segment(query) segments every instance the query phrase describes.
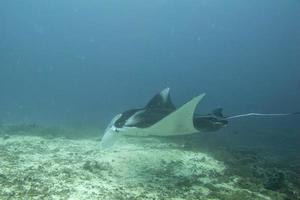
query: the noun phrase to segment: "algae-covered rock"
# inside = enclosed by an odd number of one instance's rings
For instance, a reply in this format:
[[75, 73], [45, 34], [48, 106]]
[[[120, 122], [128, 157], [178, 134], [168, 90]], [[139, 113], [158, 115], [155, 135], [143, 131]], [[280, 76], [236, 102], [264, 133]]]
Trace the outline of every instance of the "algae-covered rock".
[[92, 173], [101, 173], [99, 172], [104, 171], [111, 170], [112, 169], [111, 165], [107, 162], [104, 162], [92, 161], [89, 160], [87, 161], [83, 164], [83, 169], [88, 171]]
[[266, 176], [264, 183], [263, 183], [265, 188], [274, 191], [279, 190], [284, 187], [285, 181], [285, 176], [283, 172], [273, 170], [273, 172], [269, 172]]
[[6, 134], [5, 134], [2, 136], [3, 140], [6, 140], [10, 138], [10, 136]]

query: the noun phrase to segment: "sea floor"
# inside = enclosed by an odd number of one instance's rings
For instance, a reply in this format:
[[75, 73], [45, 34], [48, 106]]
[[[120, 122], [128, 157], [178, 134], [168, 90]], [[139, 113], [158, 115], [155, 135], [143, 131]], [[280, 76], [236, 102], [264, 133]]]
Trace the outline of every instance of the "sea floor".
[[[212, 153], [193, 148], [189, 148], [183, 144], [156, 138], [122, 138], [112, 149], [102, 150], [99, 145], [100, 137], [71, 137], [73, 129], [46, 127], [34, 125], [10, 125], [1, 127], [0, 138], [0, 200], [19, 199], [68, 199], [73, 200], [80, 199], [135, 200], [149, 199], [153, 200], [170, 199], [176, 200], [185, 199], [225, 200], [252, 199], [263, 200], [267, 199], [278, 200], [299, 199], [299, 171], [280, 167], [268, 162], [254, 153], [238, 151], [228, 151], [224, 150]], [[60, 134], [60, 132], [68, 132], [68, 134]], [[77, 130], [75, 135], [81, 132]]]

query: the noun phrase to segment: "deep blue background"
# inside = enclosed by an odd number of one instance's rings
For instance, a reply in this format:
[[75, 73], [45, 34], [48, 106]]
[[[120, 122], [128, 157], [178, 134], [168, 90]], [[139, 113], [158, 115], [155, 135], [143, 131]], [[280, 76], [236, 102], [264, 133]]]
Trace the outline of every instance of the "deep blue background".
[[[199, 93], [206, 92], [207, 96], [198, 108], [198, 112], [207, 112], [218, 106], [224, 107], [227, 114], [236, 114], [248, 112], [291, 112], [300, 109], [300, 2], [296, 0], [253, 0], [249, 1], [231, 0], [225, 1], [211, 0], [70, 0], [1, 0], [0, 6], [0, 120], [4, 122], [85, 123], [105, 125], [113, 115], [129, 108], [143, 106], [153, 94], [166, 87], [170, 87], [175, 104], [180, 105]], [[299, 118], [263, 119], [271, 127], [300, 127]], [[240, 121], [250, 125], [254, 119]]]

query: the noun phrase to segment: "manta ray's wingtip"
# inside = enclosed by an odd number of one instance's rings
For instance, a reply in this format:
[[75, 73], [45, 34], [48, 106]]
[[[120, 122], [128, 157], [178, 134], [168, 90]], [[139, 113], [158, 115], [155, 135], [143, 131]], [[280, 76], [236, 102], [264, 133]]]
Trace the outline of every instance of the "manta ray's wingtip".
[[200, 100], [206, 96], [206, 95], [205, 91], [204, 93], [202, 93], [199, 95], [194, 98], [199, 98]]
[[192, 101], [195, 102], [195, 107], [201, 100], [202, 102], [202, 100], [206, 95], [206, 93], [202, 93], [192, 99], [191, 101], [192, 103]]
[[167, 87], [163, 89], [160, 93], [163, 97], [164, 96], [168, 95], [170, 91], [170, 87]]

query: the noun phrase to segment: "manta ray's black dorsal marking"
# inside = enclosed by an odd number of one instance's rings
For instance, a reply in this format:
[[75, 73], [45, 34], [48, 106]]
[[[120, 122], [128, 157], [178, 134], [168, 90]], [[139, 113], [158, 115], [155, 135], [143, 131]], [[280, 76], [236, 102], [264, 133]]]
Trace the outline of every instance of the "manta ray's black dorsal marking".
[[172, 112], [176, 110], [176, 109], [173, 103], [172, 103], [169, 91], [169, 88], [166, 88], [152, 98], [144, 108], [136, 109], [131, 109], [126, 111], [122, 113], [121, 117], [117, 120], [116, 121], [114, 125], [118, 128], [121, 128], [125, 126], [129, 127], [146, 128], [154, 124]]
[[170, 89], [166, 88], [152, 98], [143, 109], [139, 111], [130, 118], [129, 117], [128, 121], [134, 122], [126, 125], [131, 126], [132, 126], [140, 128], [146, 128], [156, 123], [171, 113], [176, 110], [176, 109], [174, 105], [171, 100], [170, 93]]
[[166, 88], [159, 93], [154, 96], [148, 103], [145, 107], [146, 110], [156, 109], [165, 110], [174, 111], [176, 108], [172, 102], [170, 95], [169, 88]]

